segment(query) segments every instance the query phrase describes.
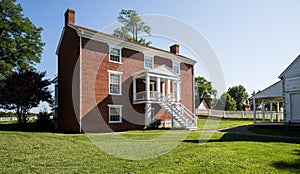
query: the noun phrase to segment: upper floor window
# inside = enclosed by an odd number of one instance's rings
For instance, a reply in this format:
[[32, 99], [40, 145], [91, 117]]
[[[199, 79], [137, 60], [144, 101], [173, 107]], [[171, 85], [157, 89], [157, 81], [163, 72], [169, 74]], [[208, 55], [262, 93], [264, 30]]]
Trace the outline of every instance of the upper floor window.
[[117, 95], [121, 95], [122, 93], [122, 72], [110, 71], [109, 72], [109, 94]]
[[122, 63], [122, 59], [121, 48], [117, 47], [113, 48], [110, 49], [109, 57], [109, 61], [112, 62], [118, 63]]
[[173, 62], [173, 71], [178, 74], [180, 74], [180, 63], [178, 62]]
[[153, 67], [153, 57], [145, 56], [144, 59], [144, 66], [145, 68], [149, 68], [152, 69]]

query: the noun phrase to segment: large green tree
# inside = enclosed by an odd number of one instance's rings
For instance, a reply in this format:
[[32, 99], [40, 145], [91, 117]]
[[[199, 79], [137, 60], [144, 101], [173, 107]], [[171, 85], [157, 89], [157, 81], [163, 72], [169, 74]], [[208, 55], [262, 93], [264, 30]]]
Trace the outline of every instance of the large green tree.
[[45, 72], [41, 73], [38, 73], [34, 71], [23, 71], [21, 72], [14, 72], [6, 77], [3, 81], [0, 87], [0, 105], [3, 109], [10, 110], [14, 110], [18, 118], [19, 123], [26, 123], [27, 119], [28, 112], [33, 108], [38, 106], [41, 101], [52, 103], [52, 97], [51, 93], [48, 88], [51, 83], [49, 79], [44, 79], [45, 75]]
[[148, 45], [152, 43], [150, 41], [146, 41], [144, 38], [140, 37], [139, 38], [140, 34], [145, 33], [149, 35], [151, 35], [151, 28], [144, 23], [138, 14], [137, 11], [133, 10], [126, 10], [122, 9], [120, 13], [119, 12], [118, 20], [122, 25], [122, 27], [120, 28], [115, 29], [113, 35], [119, 37], [133, 41]]
[[199, 76], [197, 77], [195, 77], [196, 91], [196, 96], [200, 98], [205, 98], [207, 102], [208, 102], [210, 106], [212, 106], [212, 102], [215, 97], [216, 99], [217, 92], [213, 87], [211, 82], [210, 82], [203, 77]]
[[241, 110], [245, 109], [243, 107], [244, 104], [243, 103], [248, 99], [248, 95], [244, 86], [240, 85], [236, 86], [234, 86], [229, 88], [228, 90], [228, 94], [236, 101], [236, 106], [237, 110]]
[[23, 10], [20, 4], [16, 4], [16, 0], [0, 0], [0, 36], [1, 40], [0, 45], [0, 79], [3, 79], [6, 75], [16, 71], [33, 70], [35, 64], [40, 62], [40, 59], [44, 44], [41, 40], [41, 34], [42, 28], [36, 26], [31, 22], [29, 18], [25, 17], [22, 13]]
[[230, 96], [228, 92], [226, 92], [225, 95], [226, 99], [225, 110], [234, 111], [238, 110], [237, 109], [236, 105], [236, 101]]

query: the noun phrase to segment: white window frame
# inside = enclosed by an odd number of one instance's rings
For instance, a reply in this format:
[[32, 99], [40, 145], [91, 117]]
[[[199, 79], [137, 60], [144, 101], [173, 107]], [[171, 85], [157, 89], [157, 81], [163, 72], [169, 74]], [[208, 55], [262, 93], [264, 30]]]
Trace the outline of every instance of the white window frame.
[[[109, 54], [108, 59], [109, 57], [109, 62], [118, 63], [118, 64], [122, 64], [122, 47], [117, 47], [119, 46], [113, 47], [115, 46], [109, 46]], [[117, 61], [111, 60], [111, 57], [109, 56], [113, 55], [111, 53], [112, 49], [118, 49], [119, 51], [119, 55], [115, 55], [115, 56], [119, 56], [119, 61]]]
[[[108, 105], [109, 111], [109, 123], [122, 123], [122, 111], [123, 105], [116, 105], [110, 104]], [[120, 118], [119, 121], [111, 121], [111, 108], [117, 109], [121, 109], [119, 110], [119, 114]]]
[[[117, 95], [121, 96], [122, 94], [122, 78], [123, 72], [114, 71], [110, 70], [108, 70], [109, 81], [108, 86], [109, 84], [108, 88], [109, 86], [109, 95]], [[120, 76], [119, 89], [120, 93], [112, 93], [110, 89], [111, 82], [110, 75], [112, 74], [119, 75]]]
[[[145, 69], [152, 69], [154, 66], [154, 57], [150, 56], [144, 56], [144, 67]], [[151, 68], [150, 67], [146, 67], [146, 59], [151, 59], [152, 64], [151, 67]]]
[[[172, 69], [176, 74], [180, 75], [180, 66], [181, 62], [177, 61], [172, 61]], [[173, 65], [178, 64], [178, 71], [177, 73], [174, 69], [175, 66]]]

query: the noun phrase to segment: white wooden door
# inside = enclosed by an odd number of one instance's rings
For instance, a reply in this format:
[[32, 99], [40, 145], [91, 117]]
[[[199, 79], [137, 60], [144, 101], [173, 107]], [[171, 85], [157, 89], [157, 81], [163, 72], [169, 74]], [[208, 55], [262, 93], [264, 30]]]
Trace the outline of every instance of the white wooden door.
[[291, 115], [292, 120], [295, 120], [300, 121], [300, 93], [293, 93], [295, 94], [291, 94]]

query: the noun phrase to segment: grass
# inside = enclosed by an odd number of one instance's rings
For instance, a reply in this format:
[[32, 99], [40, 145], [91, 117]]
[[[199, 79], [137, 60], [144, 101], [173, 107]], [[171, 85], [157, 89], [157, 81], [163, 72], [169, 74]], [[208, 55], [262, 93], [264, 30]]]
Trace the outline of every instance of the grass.
[[253, 120], [251, 119], [222, 119], [218, 118], [210, 117], [199, 116], [198, 119], [198, 128], [201, 129], [208, 130], [221, 129], [235, 127], [239, 126], [243, 126], [253, 124]]
[[[52, 133], [30, 132], [4, 131], [0, 131], [0, 169], [1, 173], [300, 173], [300, 140], [284, 139], [272, 138], [221, 133], [214, 133], [211, 139], [206, 143], [199, 143], [199, 136], [207, 133], [193, 132], [189, 133], [188, 137], [177, 147], [173, 150], [157, 158], [145, 160], [128, 160], [117, 158], [108, 154], [97, 147], [90, 140], [85, 134], [75, 135], [60, 135]], [[150, 139], [159, 134], [162, 134], [168, 130], [152, 130], [143, 132], [133, 131], [121, 135], [129, 139], [141, 140]], [[240, 120], [225, 120], [218, 126], [223, 127], [238, 124], [233, 122], [238, 122], [240, 126], [247, 123]], [[100, 137], [109, 134], [99, 134]], [[112, 140], [106, 143], [115, 143]]]

